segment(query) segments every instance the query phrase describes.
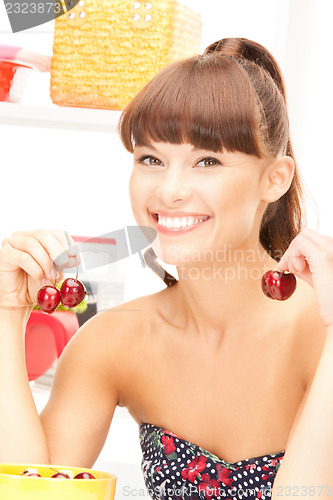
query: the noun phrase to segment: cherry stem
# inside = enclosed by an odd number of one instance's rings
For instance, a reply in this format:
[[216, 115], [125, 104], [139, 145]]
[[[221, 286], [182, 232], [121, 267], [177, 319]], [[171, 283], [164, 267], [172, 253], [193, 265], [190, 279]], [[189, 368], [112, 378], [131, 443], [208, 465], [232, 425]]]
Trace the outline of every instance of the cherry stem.
[[56, 289], [57, 285], [57, 273], [55, 264], [53, 262], [53, 269], [55, 273], [55, 276], [53, 285]]
[[76, 269], [76, 279], [75, 277], [76, 281], [78, 277], [78, 268], [77, 257], [75, 254]]
[[59, 473], [59, 470], [57, 470], [51, 467], [49, 467], [50, 469], [58, 473]]

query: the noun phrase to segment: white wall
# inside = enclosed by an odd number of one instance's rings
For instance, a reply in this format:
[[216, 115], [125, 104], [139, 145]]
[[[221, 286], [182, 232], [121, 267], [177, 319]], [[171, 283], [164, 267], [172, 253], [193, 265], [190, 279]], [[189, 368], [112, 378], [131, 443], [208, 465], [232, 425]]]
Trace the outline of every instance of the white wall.
[[[17, 229], [61, 226], [72, 234], [96, 235], [105, 233], [134, 222], [127, 193], [127, 188], [131, 167], [131, 156], [123, 149], [118, 138], [111, 134], [77, 131], [43, 129], [26, 127], [0, 126], [2, 159], [1, 164], [2, 175], [0, 205], [1, 212], [0, 239]], [[233, 2], [220, 0], [189, 0], [182, 2], [203, 14], [203, 48], [213, 41], [226, 36], [241, 36], [253, 39], [267, 46], [278, 59], [286, 78], [292, 136], [299, 164], [306, 182], [311, 189], [318, 204], [321, 218], [318, 230], [333, 235], [333, 226], [330, 219], [331, 204], [329, 176], [332, 160], [328, 150], [332, 106], [329, 85], [329, 36], [333, 5], [330, 0], [240, 0]], [[53, 22], [12, 35], [7, 17], [1, 3], [0, 20], [0, 43], [21, 45], [30, 50], [52, 54]], [[159, 279], [146, 270], [141, 270], [138, 257], [134, 256], [121, 263], [125, 271], [132, 269], [136, 275], [128, 281], [128, 298], [163, 288]], [[35, 73], [28, 86], [24, 104], [51, 105], [48, 90], [48, 75]], [[310, 212], [309, 225], [317, 229], [314, 213]], [[143, 272], [145, 279], [138, 279]]]

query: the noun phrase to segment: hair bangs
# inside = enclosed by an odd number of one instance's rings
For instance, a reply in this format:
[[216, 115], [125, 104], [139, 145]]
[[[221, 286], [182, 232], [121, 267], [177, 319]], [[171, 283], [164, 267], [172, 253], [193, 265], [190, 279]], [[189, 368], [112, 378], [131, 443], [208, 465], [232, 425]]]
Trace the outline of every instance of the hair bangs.
[[132, 153], [135, 146], [147, 145], [152, 141], [176, 144], [189, 143], [198, 148], [216, 152], [225, 150], [230, 151], [238, 151], [262, 158], [265, 154], [261, 146], [260, 131], [260, 105], [248, 75], [241, 65], [233, 58], [209, 54], [211, 55], [195, 56], [169, 65], [157, 74], [136, 96], [123, 111], [119, 124], [120, 137], [126, 149]]

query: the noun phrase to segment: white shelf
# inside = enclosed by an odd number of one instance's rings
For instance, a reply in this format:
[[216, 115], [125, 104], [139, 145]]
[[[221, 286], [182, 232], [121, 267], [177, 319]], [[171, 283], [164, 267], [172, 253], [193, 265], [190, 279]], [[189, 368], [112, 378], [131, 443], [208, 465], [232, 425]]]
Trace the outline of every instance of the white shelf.
[[0, 124], [9, 125], [35, 127], [77, 130], [111, 133], [117, 133], [117, 127], [121, 111], [105, 110], [82, 108], [61, 107], [56, 105], [44, 106], [36, 106], [12, 103], [0, 102]]

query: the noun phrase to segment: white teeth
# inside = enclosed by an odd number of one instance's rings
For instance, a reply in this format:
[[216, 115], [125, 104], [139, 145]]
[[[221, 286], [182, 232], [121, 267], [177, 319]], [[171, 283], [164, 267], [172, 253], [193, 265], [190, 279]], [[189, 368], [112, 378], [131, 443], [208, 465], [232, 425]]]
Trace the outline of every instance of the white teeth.
[[181, 217], [165, 217], [158, 214], [158, 224], [163, 226], [167, 228], [177, 229], [184, 228], [189, 228], [197, 224], [202, 222], [208, 218], [210, 217], [207, 217], [195, 219], [193, 216], [185, 217], [179, 218]]

